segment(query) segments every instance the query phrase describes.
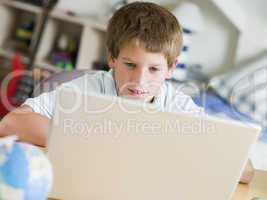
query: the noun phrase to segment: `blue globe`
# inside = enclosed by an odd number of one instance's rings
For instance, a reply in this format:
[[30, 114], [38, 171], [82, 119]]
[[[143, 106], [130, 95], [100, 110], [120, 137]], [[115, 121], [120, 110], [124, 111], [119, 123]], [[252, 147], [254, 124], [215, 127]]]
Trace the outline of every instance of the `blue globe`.
[[15, 139], [5, 138], [0, 140], [0, 200], [43, 200], [47, 199], [48, 194], [51, 188], [52, 182], [52, 169], [50, 163], [43, 152], [38, 148], [32, 145], [20, 142], [15, 142]]

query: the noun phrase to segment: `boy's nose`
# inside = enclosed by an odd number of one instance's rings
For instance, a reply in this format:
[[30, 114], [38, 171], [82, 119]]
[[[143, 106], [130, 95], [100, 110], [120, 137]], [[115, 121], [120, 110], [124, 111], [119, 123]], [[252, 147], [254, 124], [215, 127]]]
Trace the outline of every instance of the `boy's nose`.
[[133, 74], [132, 78], [132, 82], [137, 83], [135, 84], [141, 85], [145, 82], [146, 78], [146, 71], [143, 69], [136, 69]]

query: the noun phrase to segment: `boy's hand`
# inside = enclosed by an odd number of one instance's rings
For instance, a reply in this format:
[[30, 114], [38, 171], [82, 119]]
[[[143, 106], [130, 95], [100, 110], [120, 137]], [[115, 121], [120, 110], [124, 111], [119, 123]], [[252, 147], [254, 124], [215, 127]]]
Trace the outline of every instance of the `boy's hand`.
[[0, 122], [0, 137], [8, 136], [11, 135], [16, 134], [19, 140], [30, 143], [40, 146], [45, 146], [46, 142], [47, 133], [48, 133], [50, 125], [50, 120], [44, 116], [41, 115], [37, 113], [34, 113], [32, 109], [28, 106], [25, 105], [17, 108], [12, 111], [5, 116]]
[[246, 184], [250, 183], [254, 175], [254, 169], [250, 160], [248, 160], [248, 161], [245, 168], [239, 181], [239, 183], [243, 183]]

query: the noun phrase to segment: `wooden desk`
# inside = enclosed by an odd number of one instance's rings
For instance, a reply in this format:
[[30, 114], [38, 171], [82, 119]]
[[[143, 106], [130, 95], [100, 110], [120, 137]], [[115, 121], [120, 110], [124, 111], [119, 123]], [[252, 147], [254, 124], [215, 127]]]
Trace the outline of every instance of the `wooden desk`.
[[267, 200], [267, 171], [257, 171], [256, 170], [255, 175], [252, 181], [249, 185], [243, 184], [239, 184], [232, 199], [233, 200], [250, 200], [254, 197], [260, 197]]
[[[250, 200], [254, 197], [260, 197], [267, 200], [267, 171], [257, 171], [256, 170], [255, 175], [251, 183], [249, 184], [239, 184], [236, 190], [232, 199], [233, 200]], [[50, 199], [48, 200], [52, 200], [54, 199]]]

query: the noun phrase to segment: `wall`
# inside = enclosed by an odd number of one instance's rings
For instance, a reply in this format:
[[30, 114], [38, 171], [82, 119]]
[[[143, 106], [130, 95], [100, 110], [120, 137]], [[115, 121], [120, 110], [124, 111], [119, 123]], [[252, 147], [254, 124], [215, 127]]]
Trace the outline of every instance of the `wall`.
[[[204, 27], [202, 31], [194, 36], [192, 40], [192, 45], [190, 54], [188, 56], [191, 64], [201, 64], [203, 67], [203, 72], [211, 76], [217, 74], [222, 73], [234, 67], [238, 63], [249, 57], [261, 52], [258, 42], [253, 42], [253, 38], [247, 34], [241, 33], [238, 30], [230, 21], [218, 7], [216, 7], [212, 0], [191, 0], [199, 6], [203, 12], [204, 22]], [[265, 9], [267, 6], [267, 1], [263, 0], [236, 0], [238, 4], [245, 12], [251, 18], [251, 22], [258, 21], [258, 24], [255, 25], [254, 30], [259, 28], [259, 24], [267, 23], [267, 13]], [[120, 0], [98, 0], [97, 3], [86, 0], [79, 0], [75, 3], [76, 7], [82, 7], [77, 5], [82, 5], [83, 9], [90, 6], [91, 12], [98, 12], [102, 14], [107, 12], [105, 6], [109, 6], [113, 3]], [[153, 2], [165, 5], [176, 5], [184, 1], [189, 1], [187, 0], [149, 0]], [[71, 0], [61, 0], [66, 3], [66, 5], [74, 2]], [[267, 29], [265, 34], [267, 36]]]
[[192, 51], [189, 57], [192, 63], [200, 63], [203, 67], [203, 72], [210, 75], [220, 73], [227, 70], [232, 68], [234, 64], [235, 51], [237, 46], [238, 36], [238, 31], [223, 15], [217, 7], [208, 0], [195, 0], [194, 2], [203, 10], [204, 22], [204, 29], [192, 39]]
[[[228, 70], [229, 69], [233, 68], [235, 60], [235, 54], [237, 46], [239, 32], [225, 17], [221, 11], [209, 0], [190, 0], [199, 6], [202, 11], [204, 20], [204, 26], [202, 31], [195, 35], [192, 39], [192, 45], [188, 57], [190, 64], [201, 64], [203, 68], [203, 72], [211, 76]], [[170, 0], [166, 1], [162, 0], [151, 0], [157, 3], [178, 5], [182, 2], [187, 0]]]
[[247, 20], [247, 24], [246, 31], [241, 35], [240, 40], [239, 48], [237, 54], [237, 62], [240, 63], [246, 63], [243, 61], [252, 59], [258, 57], [265, 52], [266, 57], [267, 56], [266, 52], [267, 48], [267, 14], [266, 10], [267, 6], [267, 1], [265, 0], [236, 0], [240, 5], [248, 17]]

